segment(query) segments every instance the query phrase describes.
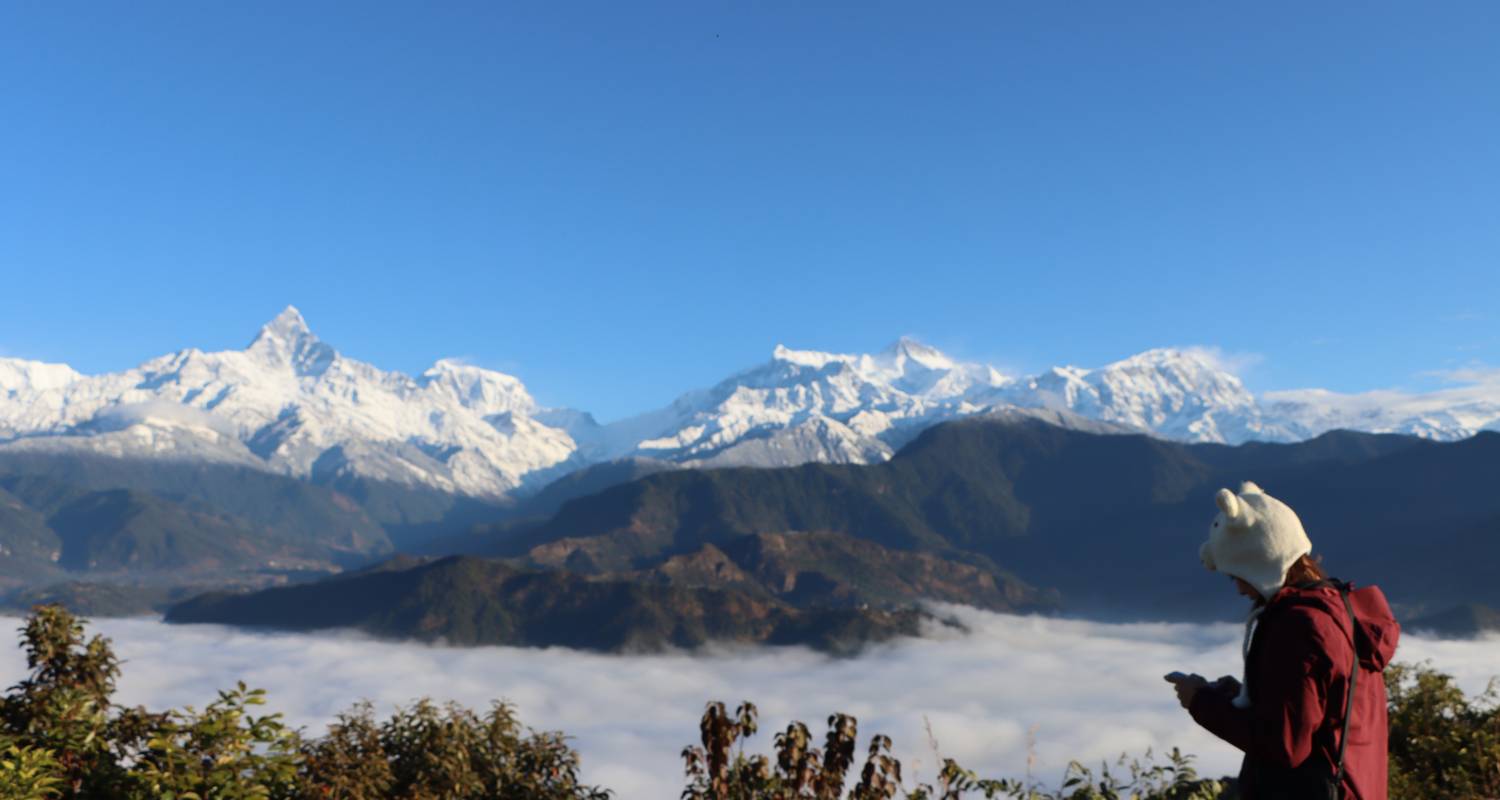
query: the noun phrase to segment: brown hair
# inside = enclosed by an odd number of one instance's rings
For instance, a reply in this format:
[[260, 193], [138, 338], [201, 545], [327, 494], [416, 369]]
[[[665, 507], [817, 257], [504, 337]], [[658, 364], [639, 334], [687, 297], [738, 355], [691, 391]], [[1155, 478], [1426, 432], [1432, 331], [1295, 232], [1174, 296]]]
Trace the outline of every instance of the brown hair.
[[[1329, 580], [1329, 576], [1321, 565], [1321, 557], [1314, 557], [1310, 555], [1303, 555], [1288, 568], [1282, 586], [1294, 586], [1321, 581]], [[1236, 576], [1231, 576], [1240, 588], [1242, 593], [1251, 598], [1256, 606], [1263, 606], [1271, 599], [1263, 596], [1257, 587]]]
[[1328, 580], [1328, 575], [1321, 565], [1321, 558], [1315, 558], [1310, 555], [1303, 555], [1287, 569], [1284, 585], [1291, 586], [1305, 583]]

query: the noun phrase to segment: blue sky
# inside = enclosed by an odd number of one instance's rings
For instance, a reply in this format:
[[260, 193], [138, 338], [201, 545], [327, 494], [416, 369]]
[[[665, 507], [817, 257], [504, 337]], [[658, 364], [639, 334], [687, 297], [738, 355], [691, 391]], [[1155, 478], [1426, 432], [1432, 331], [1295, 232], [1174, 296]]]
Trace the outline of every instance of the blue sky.
[[1251, 388], [1431, 386], [1424, 373], [1500, 362], [1500, 6], [1493, 3], [735, 3], [701, 0], [679, 3], [7, 3], [0, 7], [0, 250], [0, 355], [68, 362], [87, 372], [121, 369], [179, 347], [238, 348], [286, 304], [298, 305], [319, 334], [351, 356], [411, 372], [449, 355], [518, 374], [543, 402], [587, 407], [605, 419], [648, 408], [766, 358], [774, 345], [866, 352], [908, 333], [962, 357], [1026, 371], [1064, 362], [1093, 367], [1156, 345], [1208, 345], [1257, 360], [1245, 374]]

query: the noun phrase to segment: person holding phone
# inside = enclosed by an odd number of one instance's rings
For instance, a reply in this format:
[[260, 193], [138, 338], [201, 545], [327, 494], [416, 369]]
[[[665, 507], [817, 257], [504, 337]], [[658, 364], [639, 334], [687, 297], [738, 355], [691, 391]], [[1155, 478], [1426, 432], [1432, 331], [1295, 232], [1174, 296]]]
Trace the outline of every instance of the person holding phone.
[[1381, 590], [1331, 580], [1311, 554], [1311, 544], [1297, 515], [1288, 506], [1247, 481], [1237, 493], [1222, 488], [1215, 496], [1219, 511], [1199, 552], [1205, 567], [1229, 575], [1239, 592], [1253, 602], [1243, 641], [1244, 680], [1226, 676], [1212, 682], [1199, 675], [1174, 672], [1164, 677], [1175, 687], [1179, 701], [1197, 723], [1245, 753], [1239, 777], [1241, 796], [1247, 800], [1387, 800], [1387, 705], [1382, 671], [1394, 656], [1400, 629]]

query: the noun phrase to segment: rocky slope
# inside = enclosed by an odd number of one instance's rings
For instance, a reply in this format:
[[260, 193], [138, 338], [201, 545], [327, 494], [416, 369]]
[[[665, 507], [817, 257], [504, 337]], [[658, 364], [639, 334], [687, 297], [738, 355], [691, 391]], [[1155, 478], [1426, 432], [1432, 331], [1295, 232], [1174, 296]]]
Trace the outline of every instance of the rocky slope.
[[622, 575], [636, 581], [686, 587], [731, 588], [758, 596], [786, 601], [800, 608], [835, 607], [911, 607], [927, 601], [967, 605], [994, 611], [1009, 612], [1053, 610], [1059, 601], [1056, 593], [1038, 590], [980, 558], [968, 563], [942, 558], [931, 553], [892, 550], [847, 534], [810, 533], [755, 533], [719, 545], [705, 544], [691, 552], [670, 557], [652, 568]]

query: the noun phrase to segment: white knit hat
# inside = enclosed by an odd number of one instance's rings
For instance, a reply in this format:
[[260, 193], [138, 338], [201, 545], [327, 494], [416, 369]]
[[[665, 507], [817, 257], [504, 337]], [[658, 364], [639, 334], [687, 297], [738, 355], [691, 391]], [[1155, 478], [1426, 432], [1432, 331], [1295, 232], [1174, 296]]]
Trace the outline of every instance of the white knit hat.
[[1200, 557], [1207, 568], [1239, 578], [1254, 586], [1267, 601], [1283, 587], [1287, 571], [1298, 559], [1311, 552], [1311, 544], [1296, 513], [1282, 502], [1267, 494], [1256, 484], [1246, 481], [1237, 494], [1221, 488], [1214, 497], [1220, 511], [1212, 523], [1208, 540], [1200, 549]]
[[[1284, 586], [1288, 569], [1301, 557], [1311, 552], [1311, 544], [1297, 515], [1285, 504], [1267, 494], [1256, 484], [1246, 481], [1237, 494], [1221, 488], [1214, 497], [1220, 511], [1212, 523], [1208, 540], [1200, 547], [1200, 557], [1206, 567], [1241, 579], [1253, 586], [1267, 602]], [[1256, 606], [1247, 620], [1241, 655], [1247, 657], [1262, 606]], [[1242, 681], [1240, 695], [1233, 700], [1237, 707], [1244, 708], [1249, 706], [1248, 681]]]

